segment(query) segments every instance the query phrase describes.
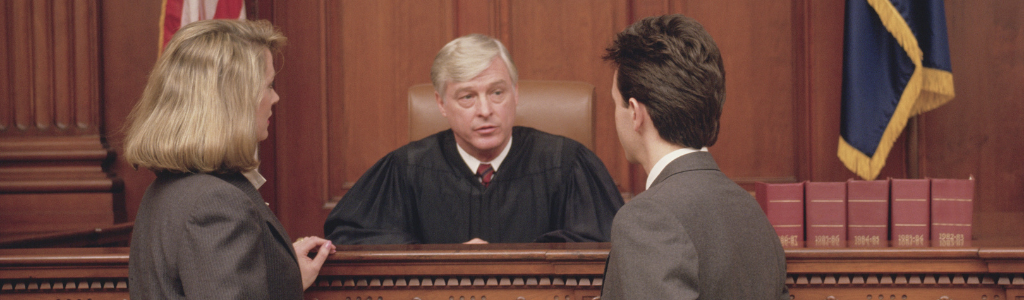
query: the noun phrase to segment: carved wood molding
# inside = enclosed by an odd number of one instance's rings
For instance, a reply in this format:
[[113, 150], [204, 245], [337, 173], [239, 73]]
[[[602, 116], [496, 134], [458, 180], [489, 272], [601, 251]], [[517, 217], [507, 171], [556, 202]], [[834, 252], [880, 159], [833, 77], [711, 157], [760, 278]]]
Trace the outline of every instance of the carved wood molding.
[[105, 171], [105, 166], [114, 156], [114, 152], [101, 142], [99, 135], [87, 136], [47, 137], [0, 137], [0, 175], [0, 193], [54, 193], [93, 192], [116, 193], [122, 190], [121, 181]]
[[4, 47], [5, 56], [0, 56], [8, 71], [0, 74], [0, 137], [91, 135], [100, 134], [99, 59], [98, 13], [96, 0], [78, 1], [21, 1], [5, 1], [2, 5], [6, 13], [0, 28], [9, 30], [0, 30], [0, 40], [10, 41]]
[[70, 278], [68, 279], [38, 279], [16, 280], [6, 280], [0, 279], [0, 294], [19, 292], [83, 292], [100, 290], [107, 291], [120, 291], [127, 292], [128, 288], [127, 282], [127, 278]]
[[99, 17], [97, 0], [73, 1], [19, 1], [4, 1], [5, 18], [0, 20], [0, 39], [9, 42], [0, 47], [5, 54], [0, 57], [7, 72], [0, 72], [0, 173], [0, 193], [63, 193], [92, 192], [113, 193], [121, 190], [121, 183], [103, 170], [113, 153], [101, 138], [100, 122]]
[[591, 288], [600, 289], [603, 285], [603, 276], [576, 276], [570, 275], [568, 276], [420, 276], [386, 276], [380, 277], [374, 276], [360, 277], [338, 276], [320, 276], [314, 286], [318, 289], [383, 289], [434, 288], [473, 288], [473, 289], [526, 287], [535, 288]]
[[788, 275], [786, 284], [791, 287], [944, 287], [949, 288], [972, 287], [1007, 287], [1024, 288], [1024, 274], [958, 274], [819, 274], [810, 274]]
[[[314, 286], [306, 291], [307, 298], [332, 299], [518, 299], [589, 299], [599, 295], [603, 282], [603, 269], [608, 244], [578, 244], [433, 245], [339, 246], [338, 253], [330, 256]], [[904, 296], [913, 299], [1003, 299], [1024, 292], [1024, 248], [1006, 246], [993, 248], [845, 249], [787, 249], [787, 287], [799, 299], [900, 299]], [[127, 284], [128, 248], [67, 248], [63, 249], [0, 249], [0, 299], [35, 299], [42, 295], [88, 295], [93, 299], [110, 299], [126, 294]]]

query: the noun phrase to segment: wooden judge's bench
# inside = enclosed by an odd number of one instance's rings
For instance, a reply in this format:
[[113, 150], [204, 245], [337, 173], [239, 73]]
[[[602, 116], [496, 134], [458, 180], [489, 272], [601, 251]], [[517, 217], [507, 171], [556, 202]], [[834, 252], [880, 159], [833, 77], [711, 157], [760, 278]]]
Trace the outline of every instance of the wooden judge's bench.
[[[596, 244], [409, 245], [393, 246], [339, 246], [338, 253], [330, 257], [315, 285], [306, 292], [306, 299], [377, 300], [388, 299], [496, 300], [501, 299], [591, 299], [599, 295], [603, 281], [602, 275], [609, 244]], [[786, 250], [788, 274], [787, 282], [794, 299], [983, 299], [987, 300], [1024, 299], [1024, 240], [980, 241], [966, 247], [792, 248]], [[0, 249], [0, 299], [128, 299], [128, 248], [39, 248], [39, 249]]]

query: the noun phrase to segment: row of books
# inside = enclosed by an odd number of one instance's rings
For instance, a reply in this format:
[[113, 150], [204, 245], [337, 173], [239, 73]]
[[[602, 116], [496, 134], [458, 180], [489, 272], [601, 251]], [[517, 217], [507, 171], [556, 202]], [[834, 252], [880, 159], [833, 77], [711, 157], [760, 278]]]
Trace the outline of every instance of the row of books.
[[805, 245], [831, 247], [858, 246], [966, 246], [970, 244], [975, 180], [971, 179], [896, 179], [867, 181], [853, 180], [842, 182], [755, 183], [755, 197], [779, 236], [783, 246], [790, 247]]

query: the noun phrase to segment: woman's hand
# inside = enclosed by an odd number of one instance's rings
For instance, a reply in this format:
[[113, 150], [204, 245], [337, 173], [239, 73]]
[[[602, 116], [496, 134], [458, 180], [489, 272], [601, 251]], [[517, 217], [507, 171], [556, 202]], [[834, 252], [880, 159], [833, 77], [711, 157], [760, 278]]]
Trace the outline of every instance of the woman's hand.
[[[318, 274], [328, 255], [336, 252], [336, 247], [328, 240], [318, 237], [307, 237], [299, 238], [293, 245], [298, 261], [304, 290], [311, 286], [314, 282]], [[309, 253], [313, 253], [315, 250], [316, 255], [313, 259], [309, 257]]]

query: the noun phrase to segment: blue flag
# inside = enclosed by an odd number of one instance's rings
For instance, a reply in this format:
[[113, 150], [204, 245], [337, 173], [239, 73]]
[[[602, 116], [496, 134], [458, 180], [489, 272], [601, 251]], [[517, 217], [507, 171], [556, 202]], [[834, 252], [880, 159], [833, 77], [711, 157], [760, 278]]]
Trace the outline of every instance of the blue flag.
[[872, 180], [879, 174], [893, 145], [906, 125], [909, 118], [940, 106], [954, 98], [953, 80], [949, 55], [943, 0], [846, 0], [841, 123], [838, 156], [849, 169], [864, 179]]

